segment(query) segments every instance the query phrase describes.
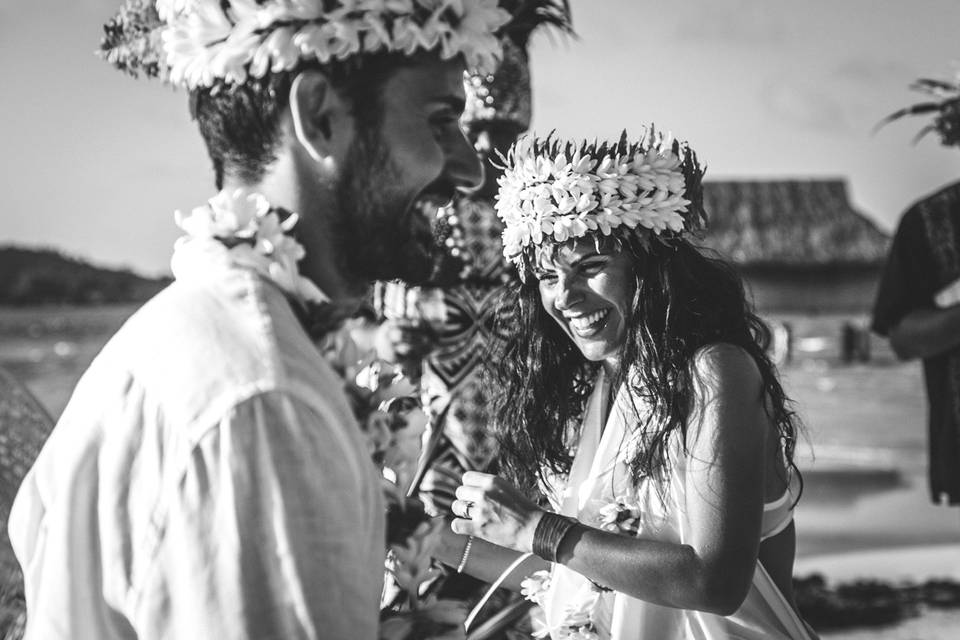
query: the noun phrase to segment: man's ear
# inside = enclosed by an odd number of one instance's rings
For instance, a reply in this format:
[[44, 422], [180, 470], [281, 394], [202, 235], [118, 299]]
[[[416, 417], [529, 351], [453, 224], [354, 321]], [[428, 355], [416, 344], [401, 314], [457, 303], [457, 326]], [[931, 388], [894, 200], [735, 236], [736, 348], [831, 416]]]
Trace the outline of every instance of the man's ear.
[[344, 147], [351, 137], [352, 121], [350, 108], [340, 93], [331, 84], [327, 76], [320, 70], [311, 69], [298, 72], [291, 85], [289, 100], [294, 131], [297, 141], [315, 161], [321, 162], [336, 155], [336, 150]]

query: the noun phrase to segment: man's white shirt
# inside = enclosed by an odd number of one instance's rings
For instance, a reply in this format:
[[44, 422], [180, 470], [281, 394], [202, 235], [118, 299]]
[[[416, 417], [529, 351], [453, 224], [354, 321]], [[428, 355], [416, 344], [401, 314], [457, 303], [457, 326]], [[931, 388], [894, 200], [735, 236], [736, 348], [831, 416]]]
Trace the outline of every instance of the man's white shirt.
[[326, 638], [376, 638], [384, 554], [384, 512], [379, 481], [337, 377], [302, 330], [281, 290], [251, 270], [219, 263], [178, 280], [137, 312], [105, 347], [82, 378], [58, 424], [19, 491], [9, 521], [10, 538], [24, 571], [28, 610], [27, 640], [142, 638]]

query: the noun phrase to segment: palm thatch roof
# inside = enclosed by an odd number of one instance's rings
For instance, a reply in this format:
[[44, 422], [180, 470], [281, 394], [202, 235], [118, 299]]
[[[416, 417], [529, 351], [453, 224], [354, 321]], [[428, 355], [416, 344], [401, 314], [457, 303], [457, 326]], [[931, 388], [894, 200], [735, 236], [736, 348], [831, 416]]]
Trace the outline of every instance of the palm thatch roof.
[[703, 244], [717, 251], [740, 266], [819, 267], [854, 266], [876, 266], [884, 263], [890, 243], [890, 237], [850, 205], [845, 181], [840, 179], [797, 179], [793, 180], [750, 180], [708, 181], [704, 183], [704, 203], [709, 219]]

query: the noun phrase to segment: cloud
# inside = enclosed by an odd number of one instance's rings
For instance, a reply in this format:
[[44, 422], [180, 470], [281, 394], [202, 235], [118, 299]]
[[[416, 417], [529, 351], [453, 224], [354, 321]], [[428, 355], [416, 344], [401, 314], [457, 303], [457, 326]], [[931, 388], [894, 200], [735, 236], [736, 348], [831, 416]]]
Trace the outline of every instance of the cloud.
[[831, 92], [829, 88], [791, 79], [776, 78], [768, 80], [761, 87], [761, 102], [774, 117], [797, 128], [824, 133], [847, 133], [851, 131], [850, 121], [843, 101]]
[[882, 60], [863, 58], [849, 58], [838, 63], [833, 72], [833, 77], [839, 81], [849, 85], [858, 85], [862, 88], [868, 87], [888, 90], [892, 87], [900, 88], [905, 87], [913, 80], [915, 74], [909, 66], [898, 60]]
[[692, 3], [685, 8], [686, 15], [682, 16], [678, 28], [678, 36], [683, 39], [704, 42], [720, 43], [725, 45], [750, 46], [782, 43], [788, 35], [786, 25], [768, 0], [713, 0], [709, 3]]

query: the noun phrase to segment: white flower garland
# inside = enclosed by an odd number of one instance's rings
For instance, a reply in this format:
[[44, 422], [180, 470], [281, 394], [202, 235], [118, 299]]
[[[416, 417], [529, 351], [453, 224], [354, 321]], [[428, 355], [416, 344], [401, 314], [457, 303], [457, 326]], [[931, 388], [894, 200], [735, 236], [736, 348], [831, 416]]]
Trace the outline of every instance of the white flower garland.
[[276, 211], [263, 195], [243, 188], [222, 190], [205, 205], [194, 208], [188, 215], [178, 210], [175, 214], [176, 223], [185, 233], [176, 243], [173, 262], [174, 273], [178, 278], [194, 270], [206, 268], [205, 263], [195, 261], [203, 256], [214, 256], [234, 265], [250, 267], [276, 284], [287, 293], [302, 302], [318, 304], [329, 302], [329, 298], [308, 279], [300, 275], [297, 264], [306, 254], [301, 244], [287, 234], [297, 222], [298, 214], [292, 214], [282, 221]]
[[499, 179], [500, 190], [495, 207], [505, 226], [502, 236], [504, 257], [521, 266], [524, 250], [548, 239], [558, 243], [598, 232], [606, 237], [622, 226], [632, 230], [642, 226], [657, 235], [667, 231], [679, 234], [687, 228], [688, 208], [691, 203], [685, 196], [689, 187], [684, 169], [689, 168], [699, 181], [700, 170], [688, 147], [651, 130], [643, 141], [627, 146], [624, 139], [619, 143], [564, 143], [550, 137], [544, 140], [528, 135], [517, 141], [504, 159], [504, 173]]
[[237, 84], [246, 80], [293, 69], [302, 60], [312, 59], [324, 63], [364, 53], [399, 52], [409, 56], [419, 50], [438, 50], [444, 60], [463, 54], [469, 69], [492, 73], [501, 55], [501, 46], [494, 33], [510, 19], [509, 13], [499, 7], [496, 0], [337, 0], [270, 0], [261, 4], [254, 0], [231, 0], [225, 9], [220, 0], [157, 0], [157, 11], [164, 24], [161, 36], [171, 83], [192, 89], [212, 86], [218, 79]]
[[[594, 584], [583, 597], [568, 604], [564, 611], [564, 617], [558, 625], [552, 628], [545, 625], [532, 635], [536, 638], [544, 638], [551, 635], [562, 640], [598, 640], [597, 625], [595, 620], [596, 608], [604, 590]], [[613, 501], [600, 508], [597, 518], [597, 523], [601, 529], [614, 533], [636, 537], [642, 515], [640, 505], [633, 496], [617, 496]], [[550, 590], [552, 575], [550, 570], [540, 570], [528, 576], [521, 581], [521, 594], [528, 600], [545, 609], [545, 600]]]
[[[546, 638], [550, 636], [559, 640], [600, 640], [594, 620], [595, 610], [601, 594], [598, 589], [591, 589], [587, 597], [579, 601], [572, 602], [566, 607], [562, 621], [553, 627], [539, 618], [534, 617], [535, 627], [533, 634], [533, 638]], [[550, 588], [551, 573], [546, 570], [540, 570], [529, 576], [521, 582], [521, 593], [528, 600], [536, 604], [545, 612], [545, 599]]]

